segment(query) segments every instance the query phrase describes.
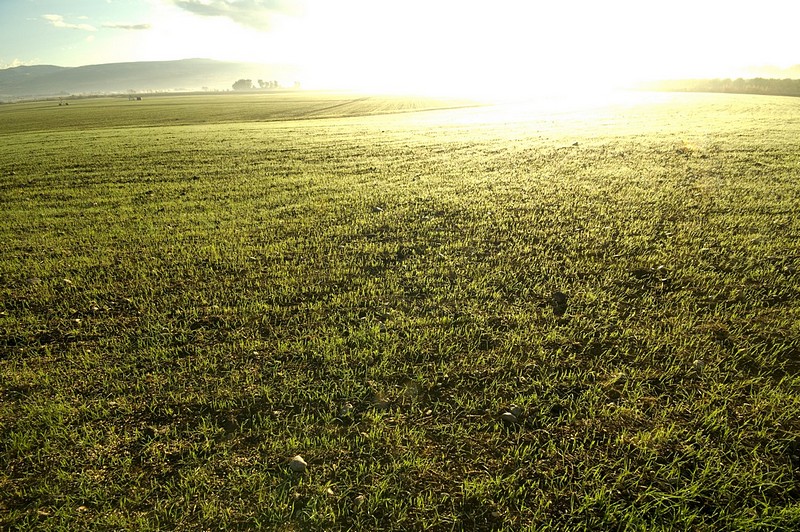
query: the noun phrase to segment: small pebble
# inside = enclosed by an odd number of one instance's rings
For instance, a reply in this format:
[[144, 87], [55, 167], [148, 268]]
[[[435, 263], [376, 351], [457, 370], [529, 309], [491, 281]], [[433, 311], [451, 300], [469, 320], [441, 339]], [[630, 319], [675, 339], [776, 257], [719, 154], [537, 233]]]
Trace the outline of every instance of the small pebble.
[[301, 455], [296, 455], [290, 460], [289, 465], [290, 469], [294, 472], [299, 473], [305, 471], [307, 466], [307, 462], [303, 458]]
[[517, 422], [517, 418], [513, 413], [509, 412], [505, 412], [500, 416], [502, 421], [509, 423], [513, 423]]

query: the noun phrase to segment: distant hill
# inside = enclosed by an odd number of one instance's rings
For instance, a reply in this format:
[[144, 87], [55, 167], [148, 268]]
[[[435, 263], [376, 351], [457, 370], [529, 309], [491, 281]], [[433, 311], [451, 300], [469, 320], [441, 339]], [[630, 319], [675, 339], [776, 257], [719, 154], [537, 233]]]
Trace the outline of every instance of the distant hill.
[[290, 83], [296, 80], [297, 71], [292, 66], [220, 61], [205, 59], [187, 59], [172, 61], [114, 63], [73, 67], [63, 67], [47, 65], [35, 66], [22, 66], [0, 70], [0, 101], [8, 101], [38, 97], [135, 92], [214, 90], [229, 90], [238, 79], [266, 80], [277, 80], [284, 83]]

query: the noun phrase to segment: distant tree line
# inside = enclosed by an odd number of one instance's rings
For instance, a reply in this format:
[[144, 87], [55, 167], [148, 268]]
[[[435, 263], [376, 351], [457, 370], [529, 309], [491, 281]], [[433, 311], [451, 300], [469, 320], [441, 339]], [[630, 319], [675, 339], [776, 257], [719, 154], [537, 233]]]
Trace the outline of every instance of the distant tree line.
[[266, 81], [259, 79], [256, 84], [250, 79], [238, 79], [233, 85], [233, 90], [243, 90], [247, 91], [252, 90], [256, 90], [275, 89], [280, 87], [279, 82], [275, 80]]
[[646, 84], [643, 88], [650, 90], [655, 90], [679, 92], [700, 92], [733, 93], [767, 95], [800, 96], [800, 79], [786, 79], [758, 78], [748, 79], [739, 78], [735, 79], [704, 79], [663, 81]]

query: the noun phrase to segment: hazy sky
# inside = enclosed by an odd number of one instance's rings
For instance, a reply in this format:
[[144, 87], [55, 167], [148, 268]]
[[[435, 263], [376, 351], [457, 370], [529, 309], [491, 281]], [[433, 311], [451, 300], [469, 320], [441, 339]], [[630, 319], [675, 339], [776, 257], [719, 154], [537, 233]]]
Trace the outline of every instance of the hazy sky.
[[738, 76], [744, 67], [764, 65], [787, 66], [800, 63], [800, 41], [797, 36], [800, 17], [800, 0], [238, 0], [0, 0], [0, 68], [24, 64], [51, 64], [70, 66], [125, 61], [207, 58], [299, 64], [305, 70], [304, 84], [409, 89], [423, 86], [450, 89], [542, 84], [558, 80], [574, 85], [588, 78], [598, 83], [656, 78]]

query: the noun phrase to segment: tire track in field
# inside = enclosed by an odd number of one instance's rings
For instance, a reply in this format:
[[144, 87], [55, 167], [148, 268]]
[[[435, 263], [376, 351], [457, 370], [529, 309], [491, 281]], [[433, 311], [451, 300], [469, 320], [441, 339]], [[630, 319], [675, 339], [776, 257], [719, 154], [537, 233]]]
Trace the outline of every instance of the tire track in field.
[[304, 114], [303, 116], [308, 117], [313, 117], [317, 115], [326, 113], [334, 109], [340, 109], [344, 107], [353, 105], [359, 102], [362, 102], [370, 99], [371, 97], [367, 96], [365, 97], [357, 98], [317, 109]]

